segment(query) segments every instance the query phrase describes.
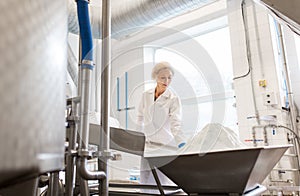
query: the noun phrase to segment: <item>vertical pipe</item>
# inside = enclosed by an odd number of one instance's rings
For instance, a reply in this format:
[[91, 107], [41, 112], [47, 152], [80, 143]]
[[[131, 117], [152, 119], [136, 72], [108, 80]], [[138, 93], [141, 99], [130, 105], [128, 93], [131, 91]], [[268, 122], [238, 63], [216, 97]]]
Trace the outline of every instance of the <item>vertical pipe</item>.
[[[81, 65], [81, 83], [80, 81], [81, 87], [81, 93], [80, 114], [80, 138], [78, 144], [79, 142], [79, 150], [88, 151], [89, 135], [89, 105], [91, 86], [92, 70], [90, 69], [83, 68], [83, 65]], [[77, 170], [81, 177], [80, 180], [80, 194], [84, 196], [88, 196], [89, 195], [89, 191], [87, 187], [87, 181], [84, 179], [88, 179], [92, 177], [88, 175], [84, 175], [86, 172], [87, 168], [87, 164], [82, 164], [83, 161], [87, 159], [87, 157], [79, 157], [77, 161], [80, 164], [77, 164], [78, 168], [78, 170]]]
[[[74, 118], [73, 120], [68, 123], [70, 123], [70, 127], [69, 144], [67, 157], [66, 176], [66, 189], [65, 187], [66, 196], [73, 196], [74, 180], [74, 168], [76, 163], [76, 159], [72, 154], [73, 149], [74, 151], [76, 150], [77, 136], [78, 121]], [[77, 116], [77, 106], [78, 104], [73, 101], [72, 104], [72, 116], [75, 117]]]
[[119, 82], [119, 77], [117, 77], [117, 111], [120, 111], [120, 97], [119, 93], [120, 89], [119, 84], [120, 80]]
[[126, 120], [125, 118], [126, 122], [125, 120], [126, 124], [125, 128], [127, 131], [128, 127], [128, 72], [125, 72], [125, 116]]
[[48, 189], [50, 193], [49, 195], [52, 196], [57, 196], [61, 195], [58, 193], [60, 193], [59, 188], [59, 172], [54, 172], [50, 174], [49, 183], [49, 189]]
[[80, 185], [79, 183], [80, 189], [80, 196], [87, 196], [91, 195], [89, 193], [88, 181], [82, 178], [80, 178]]
[[268, 126], [264, 126], [263, 134], [264, 136], [264, 146], [269, 146], [268, 138], [267, 129]]
[[[100, 112], [100, 96], [99, 92], [100, 94], [100, 89], [99, 87], [101, 75], [98, 73], [101, 73], [101, 63], [99, 63], [99, 56], [97, 51], [99, 51], [100, 49], [99, 45], [99, 41], [97, 41], [96, 44], [96, 52], [97, 52], [96, 57], [96, 61], [95, 65], [96, 63], [95, 70], [95, 110], [96, 112]], [[100, 58], [101, 60], [101, 55]]]
[[[102, 35], [102, 59], [101, 90], [101, 119], [100, 144], [100, 151], [109, 151], [109, 142], [110, 137], [109, 130], [109, 126], [108, 122], [110, 114], [110, 78], [111, 60], [110, 62], [111, 56], [111, 4], [110, 0], [102, 0], [102, 30], [103, 28]], [[99, 195], [104, 196], [108, 196], [108, 178], [99, 181]], [[107, 174], [108, 173], [107, 158], [108, 157], [104, 157], [100, 160], [99, 158], [98, 162], [99, 168]]]
[[[77, 92], [77, 96], [80, 97], [81, 93], [81, 74], [82, 76], [81, 69], [81, 63], [82, 57], [81, 52], [82, 54], [81, 39], [79, 35], [79, 42], [78, 59], [78, 81]], [[76, 195], [79, 186], [79, 191], [80, 189], [80, 183], [82, 178], [81, 177], [77, 171], [76, 170], [75, 181], [75, 189], [74, 191]], [[76, 128], [77, 133], [77, 137], [76, 139], [79, 144], [80, 138], [80, 128], [79, 130], [80, 124], [80, 120], [77, 124], [77, 130]], [[77, 104], [76, 108], [76, 112], [75, 114], [78, 118], [80, 114], [80, 104]], [[76, 160], [76, 168], [78, 168], [77, 158], [75, 158]]]
[[[255, 84], [253, 77], [253, 65], [251, 52], [250, 43], [250, 38], [248, 21], [247, 17], [248, 17], [247, 13], [247, 9], [245, 0], [243, 0], [241, 4], [242, 14], [243, 20], [246, 45], [247, 55], [247, 60], [249, 65], [249, 69], [251, 86], [252, 98], [254, 107], [255, 117], [256, 120], [258, 125], [261, 125], [260, 118], [257, 106], [257, 101], [255, 95], [254, 82]], [[254, 147], [255, 146], [258, 144], [254, 143]], [[254, 137], [253, 139], [255, 140]], [[252, 6], [254, 6], [253, 4]]]
[[74, 125], [70, 125], [70, 131], [69, 148], [67, 157], [66, 176], [66, 189], [65, 187], [66, 196], [71, 196], [73, 195], [73, 191], [74, 183], [73, 185], [74, 175], [75, 157], [72, 156], [71, 151], [73, 148], [71, 146], [71, 142], [72, 144], [74, 140], [73, 139], [74, 137], [72, 136], [77, 136], [74, 134], [75, 130]]
[[[93, 67], [93, 43], [90, 24], [89, 17], [88, 2], [85, 0], [77, 0], [77, 5], [78, 17], [80, 32], [82, 52], [81, 53], [82, 57], [81, 66], [81, 71], [80, 90], [81, 88], [80, 96], [81, 100], [80, 105], [80, 126], [79, 137], [80, 135], [79, 144], [79, 148], [78, 153], [80, 157], [77, 161], [78, 168], [78, 172], [83, 179], [88, 179], [99, 180], [106, 177], [104, 172], [96, 171], [92, 172], [87, 170], [87, 164], [89, 136], [89, 106], [91, 86], [91, 80]], [[85, 191], [88, 189], [84, 188], [83, 194], [89, 194]], [[87, 182], [81, 181], [85, 183]]]
[[[80, 130], [81, 142], [79, 142], [79, 149], [84, 150], [88, 150], [89, 134], [89, 115], [88, 117], [89, 111], [89, 103], [91, 90], [92, 70], [90, 69], [82, 68], [81, 83], [81, 95], [80, 114]], [[80, 66], [83, 67], [83, 65]]]
[[81, 95], [80, 110], [80, 136], [83, 141], [79, 141], [79, 149], [87, 149], [88, 142], [89, 126], [89, 119], [88, 117], [91, 86], [91, 79], [93, 67], [93, 43], [90, 24], [88, 6], [88, 2], [84, 0], [77, 0], [77, 7], [79, 26], [80, 30], [81, 46], [82, 47], [81, 54], [82, 59], [81, 64], [81, 82], [80, 80], [81, 88], [81, 92], [80, 97]]
[[[80, 96], [81, 94], [81, 74], [82, 76], [81, 69], [81, 65], [82, 57], [81, 52], [82, 54], [82, 48], [81, 39], [79, 36], [79, 43], [78, 58], [78, 81], [77, 92], [77, 96]], [[81, 104], [78, 104], [77, 107], [77, 111], [76, 115], [79, 115], [80, 110], [79, 109], [79, 105]]]
[[92, 47], [93, 45], [90, 25], [89, 18], [88, 6], [88, 2], [83, 0], [77, 0], [77, 7], [78, 17], [80, 32], [80, 54], [79, 52], [80, 60], [80, 74], [79, 91], [78, 95], [81, 97], [81, 101], [79, 109], [80, 120], [80, 124], [79, 135], [81, 139], [79, 141], [79, 149], [87, 149], [88, 141], [88, 135], [89, 123], [88, 119], [89, 103], [90, 89], [91, 73], [93, 66], [93, 56]]
[[[70, 127], [69, 146], [67, 159], [66, 174], [66, 189], [65, 187], [66, 196], [73, 196], [74, 194], [74, 175], [75, 177], [75, 188], [76, 186], [76, 180], [81, 181], [81, 179], [77, 174], [77, 173], [75, 169], [76, 161], [76, 157], [71, 154], [72, 150], [76, 150], [76, 145], [78, 140], [79, 134], [78, 135], [80, 125], [80, 121], [79, 121], [75, 118], [79, 116], [79, 104], [80, 100], [73, 101], [72, 99], [72, 115], [74, 118], [72, 123], [71, 121]], [[79, 41], [78, 39], [79, 44], [78, 53], [78, 65], [77, 92], [77, 96], [81, 95], [81, 68], [80, 66], [82, 58], [81, 51], [82, 53], [81, 41], [80, 34], [79, 36]]]

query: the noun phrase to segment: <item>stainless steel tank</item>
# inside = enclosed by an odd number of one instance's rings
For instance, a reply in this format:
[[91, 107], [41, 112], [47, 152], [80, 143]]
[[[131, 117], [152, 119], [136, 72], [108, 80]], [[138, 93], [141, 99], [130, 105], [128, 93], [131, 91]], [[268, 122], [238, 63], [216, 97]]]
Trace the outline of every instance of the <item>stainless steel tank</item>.
[[0, 3], [0, 78], [0, 149], [0, 187], [8, 184], [12, 182], [16, 179], [28, 178], [30, 176], [35, 176], [42, 172], [57, 170], [62, 169], [64, 165], [64, 139], [65, 135], [64, 120], [65, 96], [65, 76], [67, 60], [67, 9], [65, 0], [41, 0], [37, 1], [29, 0], [2, 0]]

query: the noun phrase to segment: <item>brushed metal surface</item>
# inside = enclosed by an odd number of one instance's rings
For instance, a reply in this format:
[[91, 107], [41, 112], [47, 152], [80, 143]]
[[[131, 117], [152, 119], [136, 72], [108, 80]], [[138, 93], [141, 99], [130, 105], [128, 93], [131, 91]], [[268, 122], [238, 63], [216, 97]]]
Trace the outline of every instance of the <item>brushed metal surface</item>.
[[192, 194], [226, 194], [230, 193], [235, 194], [242, 194], [246, 191], [254, 189], [258, 184], [262, 182], [279, 160], [284, 153], [290, 146], [282, 146], [280, 147], [256, 148], [251, 148], [236, 150], [229, 150], [225, 151], [211, 152], [204, 154], [192, 154], [176, 156], [146, 157], [151, 165], [157, 167], [166, 175], [187, 193]]
[[10, 187], [6, 187], [2, 189], [0, 187], [0, 195], [3, 196], [20, 196], [18, 195], [27, 196], [32, 196], [37, 195], [38, 179], [39, 178], [33, 178], [29, 180], [28, 179], [22, 182], [18, 183], [15, 184]]
[[111, 127], [110, 130], [110, 139], [111, 139], [110, 143], [110, 147], [113, 149], [125, 152], [142, 156], [144, 152], [145, 140], [145, 136], [143, 133], [134, 131], [125, 130]]
[[[126, 130], [118, 128], [110, 127], [110, 148], [116, 150], [133, 154], [139, 155], [143, 155], [144, 151], [145, 141], [145, 136], [143, 133], [134, 131]], [[90, 129], [89, 140], [90, 144], [94, 144], [99, 146], [100, 140], [100, 125], [92, 124], [90, 124]]]
[[[67, 62], [67, 9], [65, 0], [40, 1], [22, 0], [24, 1], [12, 0], [8, 1], [1, 1], [0, 6], [0, 29], [1, 33], [0, 40], [0, 53], [1, 57], [0, 68], [0, 109], [1, 113], [0, 118], [0, 186], [13, 176], [18, 176], [29, 173], [30, 174], [60, 169], [63, 168], [65, 129], [64, 125], [65, 91], [65, 73]], [[9, 176], [1, 174], [10, 172]]]

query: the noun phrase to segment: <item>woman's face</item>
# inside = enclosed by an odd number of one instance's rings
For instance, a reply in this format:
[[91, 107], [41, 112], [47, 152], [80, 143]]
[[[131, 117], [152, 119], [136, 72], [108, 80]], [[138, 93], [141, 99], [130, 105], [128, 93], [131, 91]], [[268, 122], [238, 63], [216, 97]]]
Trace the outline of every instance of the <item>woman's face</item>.
[[161, 90], [166, 90], [167, 86], [168, 87], [172, 80], [173, 75], [171, 71], [168, 69], [164, 69], [160, 70], [157, 76], [156, 83], [157, 81], [157, 87]]

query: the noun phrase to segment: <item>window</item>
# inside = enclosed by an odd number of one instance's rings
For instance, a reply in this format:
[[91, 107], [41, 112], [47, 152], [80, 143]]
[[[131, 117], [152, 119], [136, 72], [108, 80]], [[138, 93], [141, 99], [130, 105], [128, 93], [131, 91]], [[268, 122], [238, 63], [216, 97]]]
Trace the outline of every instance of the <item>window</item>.
[[[232, 129], [237, 130], [237, 119], [233, 89], [232, 85], [233, 81], [232, 62], [229, 28], [227, 27], [218, 28], [200, 35], [191, 38], [156, 50], [155, 55], [155, 62], [164, 61], [170, 62], [176, 70], [175, 76], [171, 86], [181, 98], [183, 107], [183, 129], [192, 133], [193, 132], [201, 130], [206, 124], [214, 121], [213, 107], [220, 105], [224, 106], [222, 122], [216, 121]], [[188, 51], [186, 53], [182, 51]], [[218, 85], [218, 80], [220, 81]]]
[[300, 60], [300, 35], [294, 34], [294, 36], [296, 48], [298, 60], [298, 65], [300, 69], [300, 62], [299, 64]]

